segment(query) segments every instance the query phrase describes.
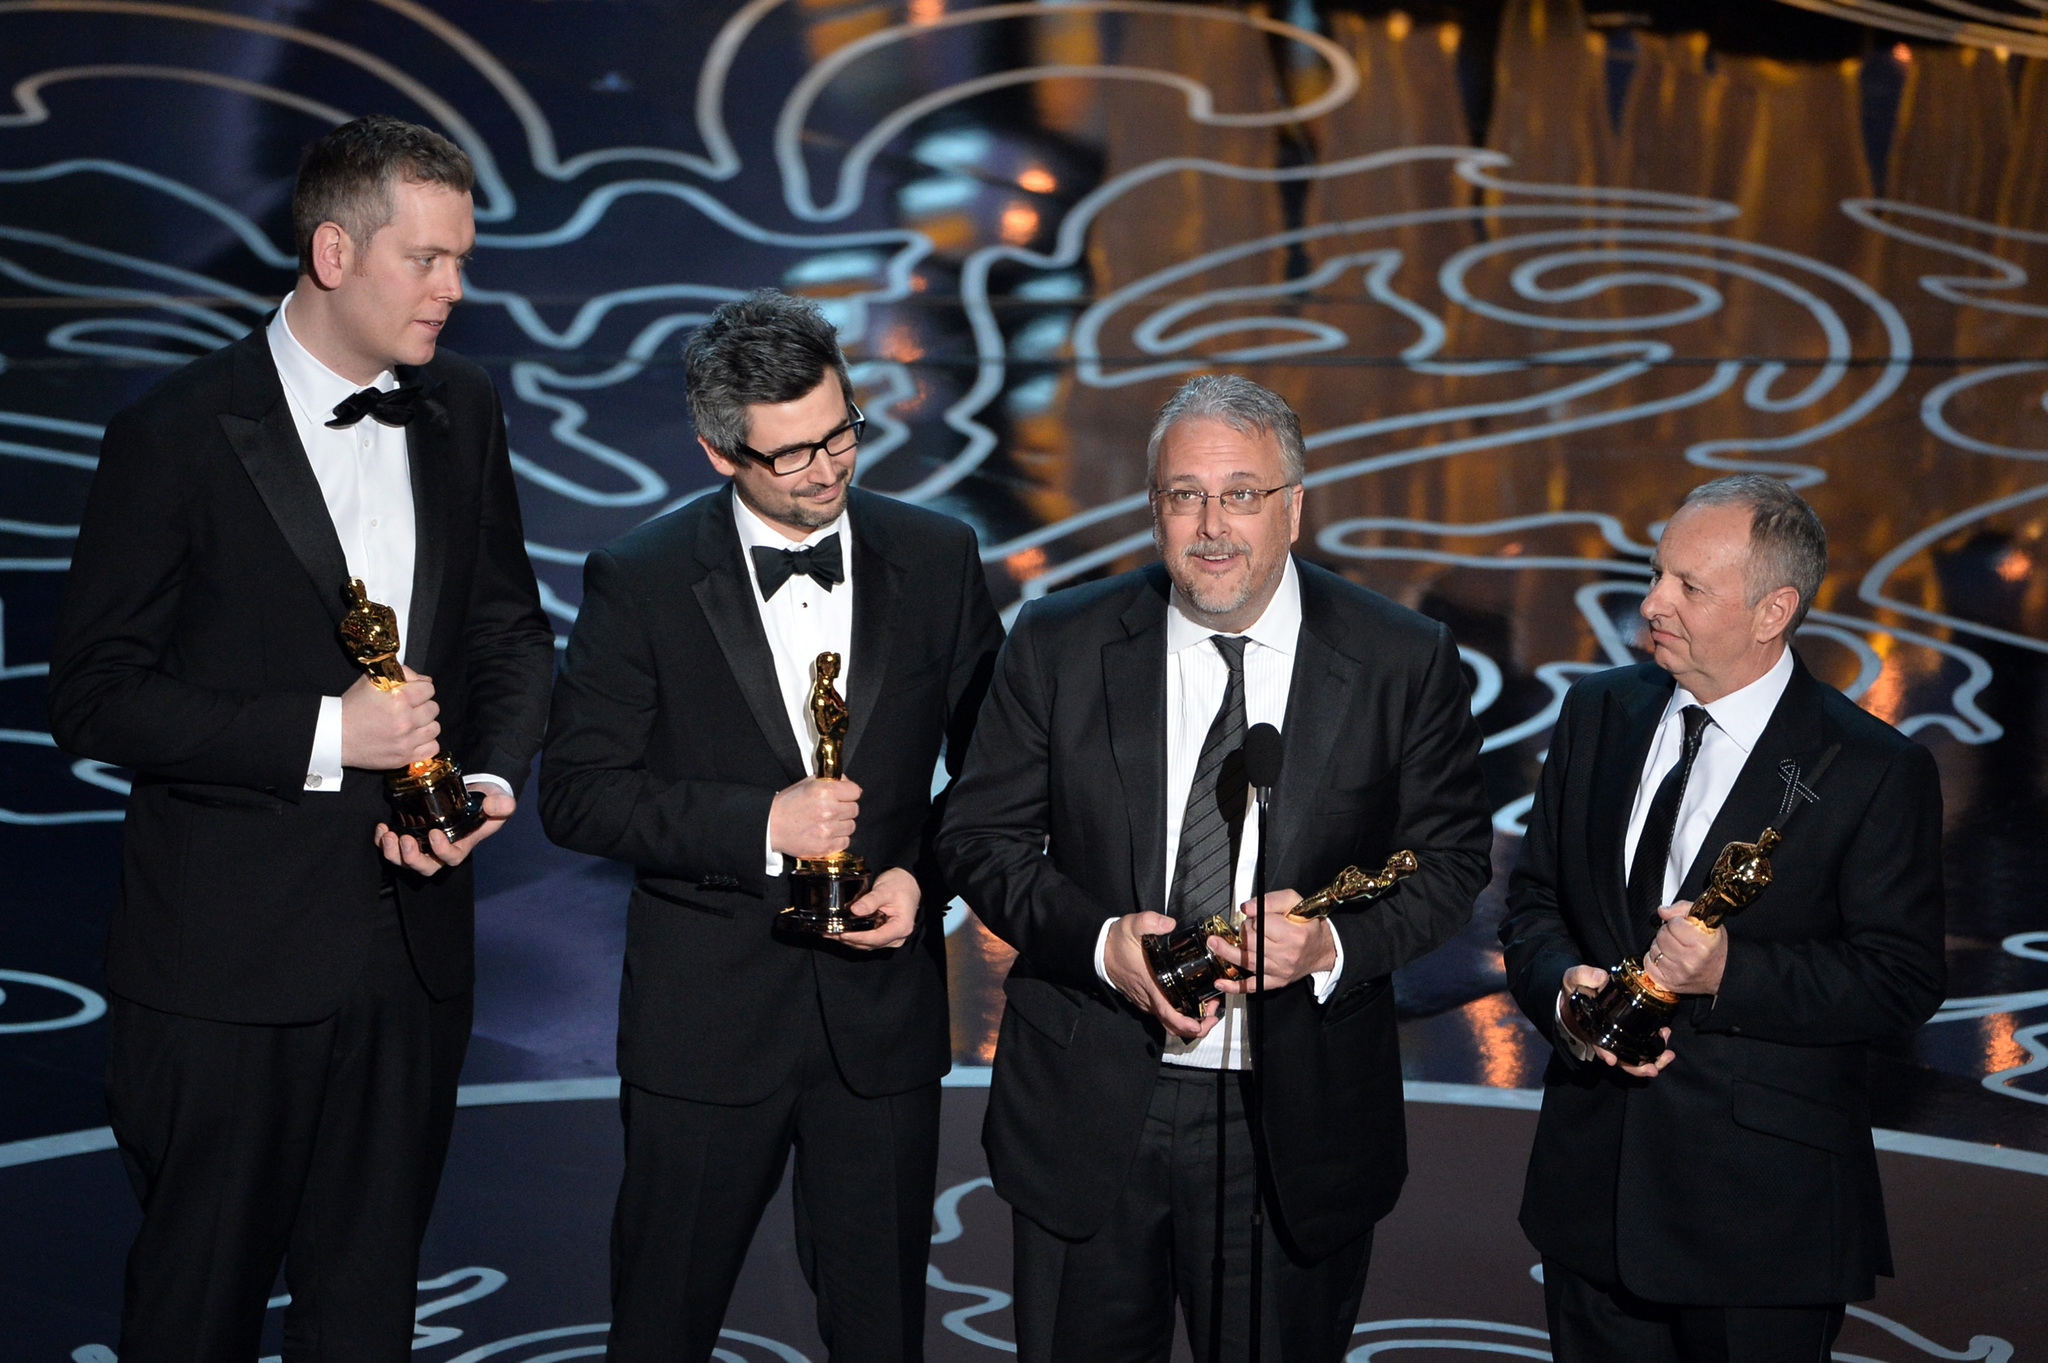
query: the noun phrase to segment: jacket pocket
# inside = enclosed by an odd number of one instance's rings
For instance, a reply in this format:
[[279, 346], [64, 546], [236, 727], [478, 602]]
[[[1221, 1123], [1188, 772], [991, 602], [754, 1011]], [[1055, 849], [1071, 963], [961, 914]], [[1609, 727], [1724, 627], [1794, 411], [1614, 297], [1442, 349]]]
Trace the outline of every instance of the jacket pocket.
[[1732, 1086], [1732, 1117], [1742, 1127], [1847, 1157], [1855, 1157], [1871, 1147], [1870, 1128], [1855, 1115], [1803, 1094], [1750, 1080], [1736, 1079]]
[[1324, 1026], [1334, 1025], [1364, 1011], [1388, 992], [1388, 979], [1381, 977], [1346, 987], [1340, 984], [1339, 989], [1322, 1008]]
[[1081, 1005], [1049, 982], [1027, 977], [1013, 976], [1005, 979], [1004, 990], [1010, 1008], [1023, 1021], [1061, 1047], [1069, 1047], [1076, 1032], [1081, 1015]]
[[737, 895], [729, 899], [725, 894], [702, 895], [684, 892], [685, 888], [693, 890], [697, 888], [690, 882], [667, 880], [659, 882], [642, 879], [636, 882], [636, 889], [648, 898], [664, 903], [727, 919], [736, 917]]

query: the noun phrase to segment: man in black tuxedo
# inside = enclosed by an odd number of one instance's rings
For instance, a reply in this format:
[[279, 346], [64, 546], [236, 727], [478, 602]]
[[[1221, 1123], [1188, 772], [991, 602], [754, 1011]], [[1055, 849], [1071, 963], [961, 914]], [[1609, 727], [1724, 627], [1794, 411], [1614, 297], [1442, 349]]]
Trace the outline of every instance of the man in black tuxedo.
[[[474, 238], [468, 158], [437, 133], [376, 116], [340, 126], [307, 152], [292, 203], [301, 261], [297, 287], [264, 329], [182, 368], [109, 423], [58, 619], [48, 694], [52, 732], [64, 749], [135, 770], [109, 947], [109, 1116], [145, 1215], [128, 1262], [120, 1354], [125, 1363], [253, 1358], [281, 1260], [291, 1298], [284, 1315], [286, 1360], [401, 1360], [411, 1351], [418, 1253], [445, 1155], [472, 1007], [472, 849], [506, 819], [539, 742], [554, 647], [524, 547], [499, 401], [483, 370], [436, 347]], [[437, 830], [425, 849], [390, 832], [384, 774], [444, 747], [487, 794], [485, 827], [453, 845]], [[397, 611], [409, 684], [375, 689], [337, 635], [351, 576]]]
[[[1869, 1298], [1891, 1262], [1868, 1113], [1866, 1047], [1911, 1033], [1938, 1007], [1944, 988], [1940, 789], [1931, 754], [1812, 676], [1788, 645], [1826, 573], [1826, 534], [1810, 507], [1779, 479], [1743, 474], [1696, 488], [1663, 532], [1643, 613], [1654, 661], [1587, 677], [1567, 695], [1548, 751], [1501, 932], [1510, 986], [1525, 1012], [1554, 1045], [1520, 1221], [1542, 1256], [1553, 1351], [1561, 1363], [1740, 1360], [1744, 1363], [1822, 1363], [1843, 1320], [1843, 1303]], [[1640, 952], [1654, 981], [1683, 997], [1655, 1062], [1627, 1067], [1564, 1028], [1565, 991], [1598, 991], [1611, 964]], [[1767, 824], [1783, 832], [1770, 886], [1741, 914], [1708, 931], [1685, 915], [1725, 843], [1754, 840]]]
[[[1339, 1359], [1357, 1316], [1375, 1223], [1394, 1205], [1406, 1170], [1392, 971], [1458, 932], [1487, 878], [1490, 831], [1478, 766], [1479, 739], [1455, 645], [1444, 627], [1291, 555], [1301, 515], [1303, 450], [1298, 420], [1281, 397], [1239, 377], [1192, 379], [1159, 413], [1148, 452], [1155, 535], [1164, 563], [1030, 602], [1010, 633], [939, 843], [952, 880], [993, 931], [1019, 951], [1009, 976], [984, 1139], [997, 1190], [1013, 1207], [1019, 1357], [1036, 1363], [1167, 1358], [1177, 1294], [1197, 1359], [1246, 1355], [1253, 1183], [1266, 1189], [1261, 1356], [1296, 1363]], [[1161, 995], [1143, 961], [1140, 938], [1231, 909], [1243, 904], [1266, 936], [1265, 1076], [1247, 1086], [1243, 983], [1198, 1019], [1183, 1016]], [[1413, 849], [1421, 869], [1375, 906], [1298, 926], [1282, 913], [1350, 863], [1375, 870], [1398, 849]], [[1239, 752], [1250, 724], [1282, 729], [1284, 757], [1271, 808], [1270, 882], [1262, 912], [1250, 902], [1257, 837]], [[1210, 947], [1240, 966], [1247, 955], [1212, 937]]]
[[[708, 1360], [750, 1240], [794, 1146], [797, 1248], [832, 1359], [896, 1362], [922, 1357], [925, 1278], [938, 1143], [939, 1081], [951, 1065], [942, 911], [949, 897], [929, 850], [937, 818], [931, 790], [939, 756], [957, 766], [1002, 636], [972, 531], [957, 520], [851, 487], [863, 422], [832, 328], [814, 304], [766, 289], [720, 307], [688, 343], [685, 382], [701, 445], [728, 485], [594, 553], [557, 690], [541, 773], [541, 817], [557, 843], [634, 865], [619, 1042], [627, 1164], [613, 1224], [612, 1360]], [[831, 941], [778, 929], [777, 914], [792, 902], [787, 861], [852, 849], [876, 877], [853, 911], [885, 922]], [[840, 686], [850, 713], [841, 780], [817, 779], [809, 697], [818, 653], [841, 655]]]

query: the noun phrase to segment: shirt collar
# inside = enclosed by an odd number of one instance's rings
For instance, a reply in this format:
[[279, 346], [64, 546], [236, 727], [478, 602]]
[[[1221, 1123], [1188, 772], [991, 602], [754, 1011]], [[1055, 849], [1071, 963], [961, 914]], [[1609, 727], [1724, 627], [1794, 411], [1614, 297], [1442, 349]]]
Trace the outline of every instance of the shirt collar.
[[800, 541], [792, 541], [748, 506], [735, 489], [732, 496], [736, 525], [743, 548], [766, 547], [787, 551], [814, 545], [831, 535], [841, 533], [847, 529], [848, 515], [846, 508], [832, 521], [813, 530]]
[[[323, 423], [339, 403], [359, 391], [358, 386], [329, 368], [306, 348], [291, 331], [285, 315], [294, 293], [286, 296], [267, 328], [267, 337], [281, 382], [310, 418]], [[371, 386], [389, 392], [399, 386], [395, 374], [387, 369], [379, 374]]]
[[[1242, 631], [1242, 636], [1289, 657], [1295, 652], [1302, 621], [1302, 611], [1299, 578], [1291, 552], [1285, 563], [1282, 579], [1272, 599], [1257, 621]], [[1219, 631], [1197, 622], [1185, 613], [1178, 586], [1170, 592], [1168, 618], [1167, 651], [1178, 652], [1203, 644]]]
[[[1770, 669], [1751, 683], [1709, 704], [1703, 705], [1714, 723], [1747, 754], [1754, 749], [1785, 691], [1793, 671], [1793, 651], [1788, 645]], [[1687, 706], [1704, 704], [1681, 686], [1676, 688], [1665, 712], [1666, 720]]]

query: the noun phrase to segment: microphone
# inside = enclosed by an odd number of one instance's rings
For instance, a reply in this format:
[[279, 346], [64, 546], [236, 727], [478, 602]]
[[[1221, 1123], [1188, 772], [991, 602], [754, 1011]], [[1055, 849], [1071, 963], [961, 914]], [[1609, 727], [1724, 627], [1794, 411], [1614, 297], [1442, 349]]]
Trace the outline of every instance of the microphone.
[[1261, 723], [1248, 728], [1242, 750], [1245, 777], [1250, 785], [1261, 790], [1270, 790], [1277, 782], [1283, 759], [1282, 739], [1279, 730], [1270, 724]]

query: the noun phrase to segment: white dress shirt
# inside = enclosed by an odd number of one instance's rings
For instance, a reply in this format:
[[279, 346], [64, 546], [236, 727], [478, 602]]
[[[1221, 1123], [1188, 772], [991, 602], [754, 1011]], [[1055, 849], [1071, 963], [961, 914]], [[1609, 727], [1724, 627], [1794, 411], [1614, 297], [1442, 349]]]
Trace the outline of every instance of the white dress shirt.
[[[1660, 905], [1674, 902], [1686, 872], [1697, 857], [1725, 800], [1776, 708], [1792, 675], [1793, 657], [1788, 647], [1769, 670], [1749, 684], [1703, 707], [1710, 717], [1680, 804], [1659, 896]], [[1681, 758], [1684, 747], [1683, 709], [1702, 703], [1683, 687], [1677, 687], [1666, 707], [1639, 778], [1626, 835], [1624, 876], [1630, 875], [1649, 810], [1659, 786]]]
[[[817, 736], [808, 707], [815, 659], [820, 652], [837, 652], [843, 661], [835, 686], [846, 697], [854, 660], [851, 656], [853, 612], [853, 543], [848, 513], [794, 542], [754, 512], [735, 492], [732, 503], [750, 588], [766, 634], [785, 707], [808, 773], [814, 775]], [[839, 533], [845, 578], [830, 591], [806, 574], [792, 574], [771, 599], [763, 600], [751, 550], [758, 546], [785, 552], [814, 545]], [[783, 858], [774, 849], [764, 827], [765, 872], [772, 877], [783, 872]]]
[[[1165, 902], [1170, 905], [1185, 809], [1203, 745], [1226, 696], [1229, 666], [1210, 640], [1216, 632], [1187, 615], [1177, 588], [1169, 599], [1166, 647], [1167, 742], [1165, 851]], [[1276, 593], [1259, 619], [1242, 632], [1248, 641], [1243, 661], [1246, 727], [1264, 723], [1283, 728], [1302, 617], [1299, 577], [1291, 555]], [[1244, 997], [1225, 994], [1222, 1018], [1204, 1039], [1189, 1041], [1167, 1036], [1164, 1063], [1212, 1069], [1248, 1069]], [[1234, 868], [1233, 904], [1250, 901], [1258, 848], [1256, 807], [1249, 802]], [[1338, 956], [1331, 970], [1310, 976], [1317, 1002], [1326, 1001], [1343, 967], [1341, 938], [1329, 928]], [[1098, 976], [1108, 983], [1104, 955], [1111, 918], [1099, 932], [1095, 959]]]
[[[358, 391], [360, 386], [329, 369], [295, 337], [286, 318], [294, 295], [288, 295], [267, 328], [267, 340], [301, 444], [320, 487], [351, 576], [361, 579], [371, 600], [390, 606], [396, 615], [401, 643], [411, 658], [422, 645], [408, 629], [416, 550], [415, 521], [405, 430], [365, 417], [345, 430], [327, 427], [335, 406]], [[339, 792], [342, 787], [342, 699], [337, 695], [322, 698], [304, 786], [306, 792]], [[469, 774], [469, 783], [488, 783], [510, 795], [510, 784], [493, 775]], [[386, 369], [371, 385], [386, 392], [398, 387], [396, 375]]]

